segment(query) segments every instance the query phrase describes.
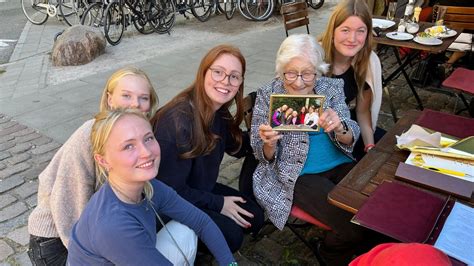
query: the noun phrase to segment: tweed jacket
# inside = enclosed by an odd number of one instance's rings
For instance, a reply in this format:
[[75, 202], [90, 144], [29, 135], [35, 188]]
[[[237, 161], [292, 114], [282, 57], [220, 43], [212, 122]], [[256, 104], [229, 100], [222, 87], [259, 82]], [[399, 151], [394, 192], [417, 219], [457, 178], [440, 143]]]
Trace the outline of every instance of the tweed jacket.
[[[275, 157], [269, 161], [265, 159], [263, 151], [263, 142], [260, 138], [258, 129], [260, 125], [269, 123], [269, 103], [271, 94], [285, 94], [287, 93], [283, 85], [283, 80], [276, 78], [257, 91], [256, 103], [253, 110], [251, 133], [251, 144], [259, 163], [253, 175], [253, 185], [254, 193], [258, 202], [265, 210], [269, 218], [276, 227], [282, 230], [290, 214], [293, 198], [294, 187], [306, 161], [309, 148], [309, 135], [305, 132], [281, 132], [282, 138], [278, 141], [275, 153]], [[354, 140], [358, 139], [360, 133], [360, 129], [357, 123], [350, 119], [350, 113], [345, 101], [342, 79], [334, 79], [325, 77], [321, 77], [317, 81], [313, 91], [317, 94], [327, 96], [322, 109], [331, 108], [336, 111], [342, 121], [346, 121], [347, 125], [351, 128]], [[335, 145], [347, 155], [352, 158], [351, 154], [355, 141], [350, 145], [346, 145], [338, 142], [334, 132], [330, 132], [328, 135]]]

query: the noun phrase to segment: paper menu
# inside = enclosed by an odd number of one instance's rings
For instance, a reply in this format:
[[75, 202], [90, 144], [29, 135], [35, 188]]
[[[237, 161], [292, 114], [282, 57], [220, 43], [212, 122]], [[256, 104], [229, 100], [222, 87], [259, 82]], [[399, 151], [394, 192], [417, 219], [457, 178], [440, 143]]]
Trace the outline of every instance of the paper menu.
[[433, 170], [443, 174], [451, 176], [465, 180], [470, 182], [474, 182], [474, 161], [465, 160], [459, 159], [449, 158], [427, 154], [411, 152], [405, 163], [427, 169], [428, 170]]
[[453, 207], [434, 246], [449, 255], [469, 265], [474, 265], [474, 227], [471, 222], [474, 221], [474, 208], [468, 206], [460, 203], [456, 202]]

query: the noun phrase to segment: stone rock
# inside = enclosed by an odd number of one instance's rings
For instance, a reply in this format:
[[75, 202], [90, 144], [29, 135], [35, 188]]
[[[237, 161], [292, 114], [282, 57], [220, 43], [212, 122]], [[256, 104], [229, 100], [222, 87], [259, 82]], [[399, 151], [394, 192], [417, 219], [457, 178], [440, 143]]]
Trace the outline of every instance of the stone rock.
[[82, 25], [76, 25], [66, 29], [57, 39], [54, 44], [52, 54], [52, 62], [54, 66], [69, 66], [82, 65], [90, 62], [97, 57], [105, 52], [106, 40], [104, 36], [100, 30], [96, 28]]

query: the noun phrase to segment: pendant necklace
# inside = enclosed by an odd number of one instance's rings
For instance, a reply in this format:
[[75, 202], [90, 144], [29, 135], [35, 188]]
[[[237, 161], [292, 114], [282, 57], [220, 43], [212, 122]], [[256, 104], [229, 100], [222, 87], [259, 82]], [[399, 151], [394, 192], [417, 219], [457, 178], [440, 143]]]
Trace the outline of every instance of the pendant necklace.
[[112, 189], [118, 193], [122, 196], [128, 201], [130, 201], [126, 203], [138, 204], [141, 202], [141, 199], [137, 200], [134, 200], [127, 195], [119, 189], [119, 187], [114, 184], [109, 180], [109, 183]]

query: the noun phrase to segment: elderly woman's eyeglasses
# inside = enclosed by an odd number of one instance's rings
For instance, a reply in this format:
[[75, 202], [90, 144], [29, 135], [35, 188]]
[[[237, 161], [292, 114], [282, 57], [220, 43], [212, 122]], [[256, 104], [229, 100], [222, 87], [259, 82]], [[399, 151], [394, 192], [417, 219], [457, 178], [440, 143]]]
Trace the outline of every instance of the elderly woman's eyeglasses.
[[211, 72], [211, 76], [214, 81], [219, 82], [220, 82], [228, 78], [228, 82], [231, 83], [229, 84], [236, 87], [241, 85], [243, 81], [243, 77], [240, 75], [236, 73], [234, 73], [226, 74], [224, 70], [212, 68], [208, 68]]
[[316, 74], [317, 73], [307, 72], [306, 72], [299, 74], [296, 72], [285, 72], [287, 73], [283, 73], [286, 80], [292, 82], [296, 81], [300, 76], [303, 81], [304, 82], [311, 82], [315, 80]]

